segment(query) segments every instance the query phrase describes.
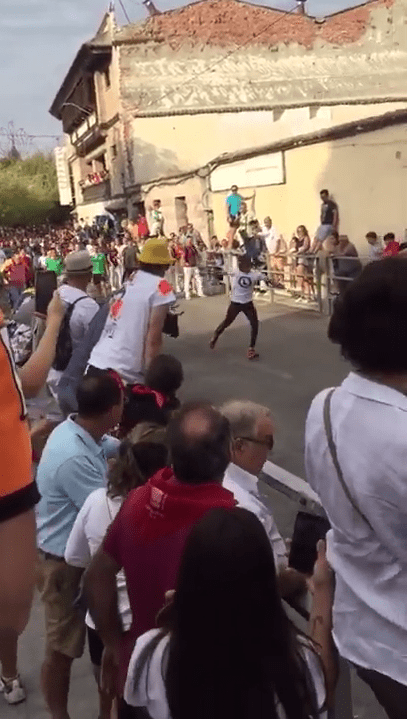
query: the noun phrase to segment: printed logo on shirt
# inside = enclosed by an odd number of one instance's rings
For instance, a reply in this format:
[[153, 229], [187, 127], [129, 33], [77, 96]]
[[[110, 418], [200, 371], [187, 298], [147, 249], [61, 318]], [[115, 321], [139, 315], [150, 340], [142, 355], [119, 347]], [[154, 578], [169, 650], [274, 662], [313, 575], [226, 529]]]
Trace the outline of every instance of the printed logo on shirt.
[[123, 300], [121, 299], [117, 299], [112, 305], [110, 309], [110, 315], [113, 319], [117, 319], [120, 315], [123, 305]]
[[167, 495], [161, 490], [156, 487], [152, 487], [151, 492], [150, 502], [150, 506], [153, 510], [158, 511], [163, 511], [166, 497]]
[[167, 280], [163, 279], [164, 280], [161, 280], [158, 286], [158, 290], [161, 295], [165, 296], [173, 292], [173, 288], [172, 288], [171, 284], [169, 284]]
[[252, 279], [249, 277], [245, 276], [241, 276], [238, 280], [238, 285], [243, 288], [246, 289], [252, 286]]

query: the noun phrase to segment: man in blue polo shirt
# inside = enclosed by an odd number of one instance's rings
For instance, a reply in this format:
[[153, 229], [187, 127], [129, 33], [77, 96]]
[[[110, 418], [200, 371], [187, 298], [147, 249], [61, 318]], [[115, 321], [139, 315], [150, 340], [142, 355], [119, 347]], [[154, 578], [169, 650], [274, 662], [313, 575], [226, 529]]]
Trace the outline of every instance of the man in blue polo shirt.
[[79, 593], [81, 570], [68, 565], [64, 561], [65, 547], [77, 515], [89, 494], [96, 489], [104, 485], [107, 472], [107, 460], [117, 453], [119, 441], [105, 434], [120, 422], [123, 408], [123, 389], [120, 377], [110, 370], [97, 377], [84, 377], [77, 390], [78, 414], [70, 417], [52, 432], [43, 451], [37, 474], [37, 481], [41, 497], [37, 510], [37, 532], [39, 559], [38, 587], [45, 610], [46, 632], [46, 653], [42, 669], [42, 688], [52, 719], [69, 719], [67, 706], [72, 661], [83, 654], [85, 636], [85, 623], [74, 607], [74, 602]]
[[237, 220], [240, 212], [241, 205], [244, 199], [238, 192], [238, 188], [236, 184], [231, 187], [231, 193], [227, 196], [226, 200], [228, 220], [229, 222], [232, 220]]

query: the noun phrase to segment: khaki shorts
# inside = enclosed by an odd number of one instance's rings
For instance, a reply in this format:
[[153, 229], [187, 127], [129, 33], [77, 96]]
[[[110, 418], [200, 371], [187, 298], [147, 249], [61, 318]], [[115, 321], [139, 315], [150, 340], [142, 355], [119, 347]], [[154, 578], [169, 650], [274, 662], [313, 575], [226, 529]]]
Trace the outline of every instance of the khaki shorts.
[[45, 610], [46, 640], [46, 652], [55, 651], [73, 659], [81, 657], [84, 651], [85, 639], [85, 620], [74, 606], [74, 602], [79, 594], [80, 582], [83, 570], [70, 566], [63, 561], [59, 561], [44, 557], [42, 553], [38, 551], [38, 572], [37, 585]]

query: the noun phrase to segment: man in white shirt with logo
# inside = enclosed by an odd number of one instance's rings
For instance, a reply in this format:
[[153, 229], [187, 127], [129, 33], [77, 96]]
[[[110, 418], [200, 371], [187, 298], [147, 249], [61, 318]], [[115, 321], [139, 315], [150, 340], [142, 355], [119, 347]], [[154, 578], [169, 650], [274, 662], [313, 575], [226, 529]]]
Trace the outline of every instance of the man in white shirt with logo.
[[239, 314], [243, 312], [249, 321], [251, 328], [250, 346], [248, 352], [248, 359], [252, 360], [260, 358], [255, 348], [258, 332], [258, 318], [257, 311], [253, 303], [253, 294], [255, 283], [266, 279], [263, 274], [251, 270], [251, 260], [246, 254], [238, 259], [239, 271], [231, 274], [232, 287], [231, 294], [231, 301], [225, 318], [215, 331], [210, 343], [210, 349], [214, 348], [220, 336], [234, 321]]
[[108, 317], [100, 338], [93, 349], [89, 361], [88, 373], [97, 374], [100, 370], [115, 369], [127, 384], [143, 383], [145, 370], [153, 359], [160, 353], [164, 323], [170, 306], [176, 299], [172, 288], [164, 276], [172, 262], [165, 239], [152, 238], [146, 242], [140, 255], [140, 267], [132, 280], [125, 284], [122, 295], [116, 296], [113, 300]]
[[288, 567], [287, 549], [274, 520], [269, 498], [261, 489], [258, 477], [274, 444], [274, 427], [270, 411], [267, 407], [245, 400], [226, 402], [221, 408], [221, 412], [229, 421], [232, 433], [232, 460], [227, 469], [222, 485], [233, 493], [238, 505], [254, 513], [264, 526], [272, 547], [282, 595], [287, 596], [305, 588], [305, 577], [295, 570]]
[[[86, 290], [92, 278], [92, 260], [87, 250], [67, 254], [65, 261], [66, 283], [60, 286], [59, 294], [65, 306], [66, 312], [73, 304], [69, 325], [73, 352], [80, 343], [84, 337], [91, 321], [99, 309], [97, 302], [88, 295]], [[57, 400], [57, 390], [63, 372], [52, 368], [50, 369], [47, 380], [47, 386], [54, 399]], [[59, 407], [48, 411], [48, 420], [63, 420]]]

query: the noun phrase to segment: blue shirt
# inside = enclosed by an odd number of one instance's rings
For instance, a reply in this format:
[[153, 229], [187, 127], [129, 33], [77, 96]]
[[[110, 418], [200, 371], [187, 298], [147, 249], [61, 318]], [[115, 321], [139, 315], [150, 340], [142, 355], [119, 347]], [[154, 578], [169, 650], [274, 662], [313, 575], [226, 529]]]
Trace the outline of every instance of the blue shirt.
[[241, 206], [243, 199], [239, 194], [230, 193], [226, 199], [226, 201], [228, 208], [229, 215], [237, 216], [240, 211]]
[[89, 433], [75, 422], [71, 416], [54, 430], [47, 441], [38, 468], [36, 477], [41, 499], [37, 507], [37, 546], [44, 551], [62, 557], [72, 528], [79, 511], [90, 493], [105, 485], [107, 470], [107, 459], [116, 455], [120, 442], [106, 434], [98, 444]]

